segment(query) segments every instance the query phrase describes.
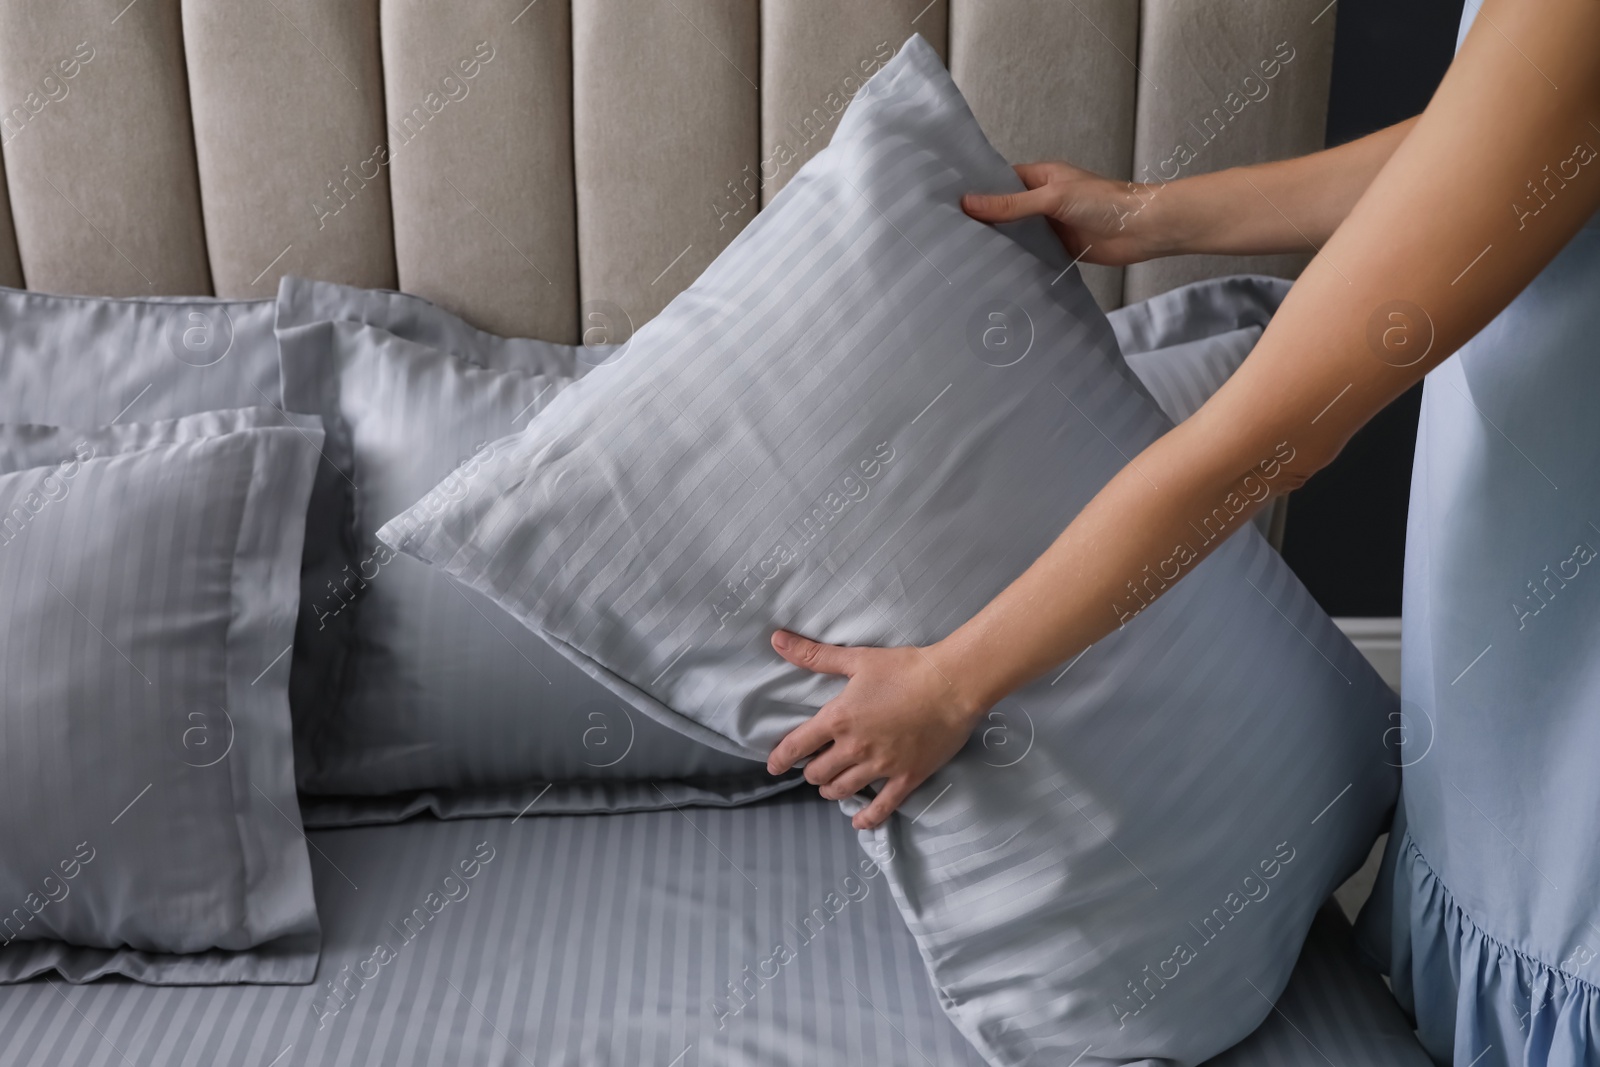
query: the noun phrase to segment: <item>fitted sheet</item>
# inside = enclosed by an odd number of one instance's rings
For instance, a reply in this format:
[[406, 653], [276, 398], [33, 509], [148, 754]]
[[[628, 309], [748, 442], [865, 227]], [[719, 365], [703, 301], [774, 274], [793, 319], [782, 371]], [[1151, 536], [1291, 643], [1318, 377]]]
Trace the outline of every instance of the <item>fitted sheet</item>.
[[[309, 986], [151, 987], [118, 980], [71, 986], [54, 977], [0, 989], [0, 1063], [98, 1067], [503, 1065], [507, 1067], [813, 1067], [820, 1064], [979, 1067], [983, 1062], [940, 1010], [913, 940], [894, 908], [882, 874], [864, 874], [865, 855], [839, 808], [806, 788], [744, 808], [453, 820], [418, 819], [397, 825], [314, 831], [309, 836], [324, 947], [317, 982]], [[1255, 1036], [1212, 1062], [1215, 1067], [1426, 1065], [1380, 979], [1355, 963], [1344, 918], [1325, 909], [1279, 1008]], [[359, 971], [372, 976], [335, 998], [328, 983]]]

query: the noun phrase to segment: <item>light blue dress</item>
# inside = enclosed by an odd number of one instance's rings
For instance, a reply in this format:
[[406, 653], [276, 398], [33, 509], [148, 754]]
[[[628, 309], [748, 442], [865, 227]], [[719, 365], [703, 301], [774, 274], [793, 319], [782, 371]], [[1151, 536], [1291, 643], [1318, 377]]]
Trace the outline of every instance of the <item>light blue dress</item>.
[[[1403, 792], [1378, 889], [1361, 918], [1362, 932], [1435, 1060], [1460, 1066], [1600, 1064], [1600, 219], [1598, 215], [1495, 321], [1427, 378], [1417, 444], [1407, 535], [1402, 678]], [[1600, 150], [1600, 130], [1576, 138]], [[1493, 269], [1493, 248], [1474, 269]]]

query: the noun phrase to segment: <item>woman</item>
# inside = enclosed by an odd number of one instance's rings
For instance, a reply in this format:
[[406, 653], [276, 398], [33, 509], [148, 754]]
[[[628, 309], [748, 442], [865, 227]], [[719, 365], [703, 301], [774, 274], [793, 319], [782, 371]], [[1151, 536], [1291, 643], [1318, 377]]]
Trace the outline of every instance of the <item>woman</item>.
[[1362, 923], [1433, 1056], [1463, 1064], [1600, 1061], [1600, 927], [1600, 420], [1600, 4], [1592, 0], [1470, 0], [1456, 59], [1423, 115], [1343, 146], [1303, 158], [1140, 187], [1108, 180], [1059, 162], [1018, 166], [1026, 193], [967, 197], [966, 211], [985, 222], [1046, 215], [1071, 253], [1087, 262], [1122, 265], [1167, 254], [1318, 251], [1243, 367], [1200, 411], [1151, 446], [1102, 490], [1039, 559], [974, 618], [929, 648], [841, 648], [779, 632], [773, 647], [795, 665], [850, 678], [841, 694], [773, 749], [768, 768], [778, 773], [810, 755], [804, 776], [833, 799], [880, 785], [855, 826], [879, 826], [917, 785], [958, 751], [984, 713], [1010, 692], [1075, 655], [1118, 625], [1111, 609], [1124, 577], [1153, 561], [1281, 441], [1293, 443], [1297, 465], [1273, 487], [1285, 493], [1318, 472], [1373, 415], [1478, 335], [1426, 385], [1406, 550], [1403, 689], [1407, 710], [1402, 802], [1378, 889]]

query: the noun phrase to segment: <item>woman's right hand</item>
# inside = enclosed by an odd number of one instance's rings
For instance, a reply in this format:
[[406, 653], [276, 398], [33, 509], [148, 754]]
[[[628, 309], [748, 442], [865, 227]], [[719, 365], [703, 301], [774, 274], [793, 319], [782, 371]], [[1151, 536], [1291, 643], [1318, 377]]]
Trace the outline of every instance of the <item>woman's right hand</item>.
[[1171, 221], [1158, 221], [1158, 205], [1170, 197], [1171, 185], [1140, 184], [1109, 179], [1064, 162], [1018, 164], [1014, 169], [1028, 189], [1018, 193], [992, 195], [975, 193], [963, 196], [962, 207], [972, 218], [989, 223], [1007, 222], [1035, 215], [1045, 216], [1072, 257], [1088, 263], [1121, 266], [1175, 253]]

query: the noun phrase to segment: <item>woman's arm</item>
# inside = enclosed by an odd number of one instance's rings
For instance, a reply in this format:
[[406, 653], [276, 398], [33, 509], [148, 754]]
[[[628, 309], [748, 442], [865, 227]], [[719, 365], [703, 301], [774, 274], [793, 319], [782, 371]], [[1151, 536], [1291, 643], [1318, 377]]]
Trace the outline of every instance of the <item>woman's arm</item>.
[[[805, 775], [831, 797], [842, 797], [887, 778], [876, 798], [854, 821], [861, 828], [879, 825], [919, 783], [958, 750], [982, 714], [997, 701], [1127, 621], [1120, 607], [1126, 582], [1189, 544], [1188, 571], [1216, 545], [1193, 544], [1190, 524], [1267, 472], [1261, 464], [1277, 459], [1271, 489], [1287, 492], [1330, 462], [1359, 427], [1477, 332], [1529, 282], [1600, 205], [1600, 62], [1600, 5], [1590, 0], [1488, 0], [1433, 100], [1293, 289], [1243, 367], [1194, 416], [1155, 442], [1107, 484], [1038, 560], [981, 612], [945, 639], [925, 649], [838, 648], [780, 634], [773, 643], [790, 662], [851, 678], [844, 691], [774, 749], [768, 767], [778, 772], [818, 750]], [[1558, 176], [1534, 217], [1517, 208], [1552, 172]], [[1261, 504], [1242, 509], [1236, 528]]]
[[1241, 255], [1313, 250], [1326, 242], [1415, 123], [1415, 117], [1341, 146], [1297, 158], [1153, 183], [1118, 182], [1064, 163], [1030, 163], [1015, 168], [1028, 190], [1014, 194], [966, 196], [962, 206], [973, 217], [993, 224], [1034, 215], [1046, 215], [1071, 254], [1091, 263], [1121, 265], [1169, 255], [1200, 253]]

